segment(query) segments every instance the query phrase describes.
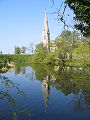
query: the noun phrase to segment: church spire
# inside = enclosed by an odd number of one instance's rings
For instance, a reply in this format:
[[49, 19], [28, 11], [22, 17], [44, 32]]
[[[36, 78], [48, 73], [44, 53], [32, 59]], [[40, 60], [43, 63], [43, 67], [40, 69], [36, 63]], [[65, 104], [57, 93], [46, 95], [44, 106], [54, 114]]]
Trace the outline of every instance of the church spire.
[[50, 35], [48, 23], [48, 18], [46, 10], [45, 13], [44, 24], [44, 28], [42, 34], [42, 42], [43, 46], [47, 48], [48, 49], [49, 49], [48, 44], [50, 41]]
[[48, 22], [48, 18], [47, 13], [45, 10], [45, 14], [44, 23], [44, 30], [47, 32], [49, 32]]

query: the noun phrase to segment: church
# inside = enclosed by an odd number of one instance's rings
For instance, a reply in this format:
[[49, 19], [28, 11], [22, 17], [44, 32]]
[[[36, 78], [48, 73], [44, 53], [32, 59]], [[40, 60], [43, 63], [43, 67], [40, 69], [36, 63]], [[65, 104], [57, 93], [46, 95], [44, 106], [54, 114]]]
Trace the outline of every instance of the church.
[[44, 24], [44, 28], [42, 33], [41, 44], [42, 42], [43, 46], [47, 48], [47, 50], [51, 50], [50, 49], [48, 45], [49, 41], [50, 43], [50, 35], [48, 23], [48, 18], [46, 10], [45, 12]]

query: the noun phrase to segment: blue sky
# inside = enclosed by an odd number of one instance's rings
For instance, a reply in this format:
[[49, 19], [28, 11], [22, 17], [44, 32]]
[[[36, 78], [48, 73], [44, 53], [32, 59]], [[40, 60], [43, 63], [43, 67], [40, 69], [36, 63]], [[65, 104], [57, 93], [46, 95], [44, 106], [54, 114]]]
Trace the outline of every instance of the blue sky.
[[[63, 0], [55, 0], [55, 5], [52, 7], [51, 8], [52, 4], [51, 0], [0, 0], [0, 51], [3, 51], [3, 53], [13, 53], [14, 51], [14, 47], [17, 46], [29, 46], [30, 42], [31, 43], [35, 44], [40, 43], [41, 39], [42, 30], [43, 30], [44, 15], [45, 9], [47, 10], [48, 14], [49, 26], [51, 37], [51, 39], [53, 39], [59, 35], [63, 29], [63, 25], [62, 23], [58, 23], [56, 19], [57, 16], [49, 13], [53, 13], [56, 9], [57, 8], [59, 8], [59, 6]], [[72, 11], [67, 8], [66, 12], [70, 14], [71, 18], [73, 15]], [[73, 22], [69, 19], [68, 21], [69, 23], [72, 22], [71, 24], [73, 24]]]

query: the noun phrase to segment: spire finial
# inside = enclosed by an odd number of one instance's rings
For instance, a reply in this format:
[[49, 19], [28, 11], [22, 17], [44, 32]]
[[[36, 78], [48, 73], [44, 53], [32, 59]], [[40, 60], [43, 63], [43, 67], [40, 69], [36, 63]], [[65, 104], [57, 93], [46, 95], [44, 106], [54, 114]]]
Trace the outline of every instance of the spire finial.
[[47, 16], [47, 10], [45, 8], [45, 16]]

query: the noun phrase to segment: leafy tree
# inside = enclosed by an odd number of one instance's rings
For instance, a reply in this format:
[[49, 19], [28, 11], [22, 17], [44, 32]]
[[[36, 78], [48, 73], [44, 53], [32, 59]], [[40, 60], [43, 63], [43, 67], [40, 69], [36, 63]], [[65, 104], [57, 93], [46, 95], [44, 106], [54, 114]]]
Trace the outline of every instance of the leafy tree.
[[21, 50], [20, 47], [16, 46], [15, 49], [15, 54], [21, 54]]
[[[75, 15], [74, 19], [76, 22], [75, 27], [76, 29], [81, 31], [81, 34], [82, 32], [84, 36], [89, 36], [90, 38], [90, 0], [64, 0], [60, 6], [60, 7], [55, 13], [59, 14], [58, 15], [58, 20], [62, 22], [63, 22], [65, 28], [66, 25], [68, 28], [68, 24], [67, 26], [66, 21], [64, 17], [65, 17], [65, 11], [68, 5], [70, 8], [71, 9], [72, 9]], [[63, 11], [62, 12], [59, 10], [62, 10], [61, 7], [63, 6]], [[52, 0], [52, 1], [54, 5], [54, 1], [56, 0]]]
[[57, 60], [63, 64], [61, 65], [64, 65], [66, 60], [69, 59], [70, 59], [71, 50], [71, 46], [70, 43], [62, 38], [56, 38], [55, 40], [55, 44], [57, 48], [55, 51], [55, 55]]
[[75, 25], [76, 29], [80, 30], [84, 35], [85, 36], [90, 36], [90, 0], [65, 0], [66, 4], [68, 4], [68, 5], [74, 12], [76, 16], [74, 18], [77, 22]]
[[44, 63], [49, 64], [55, 64], [55, 52], [48, 52], [46, 55], [46, 57], [43, 61]]
[[77, 43], [80, 43], [76, 41], [84, 41], [85, 40], [85, 36], [84, 38], [83, 35], [80, 33], [76, 31], [74, 31], [64, 30], [61, 34], [61, 38], [62, 38], [67, 41], [69, 42], [71, 51], [70, 52], [71, 60], [72, 58], [72, 53]]
[[84, 40], [84, 38], [82, 34], [76, 31], [74, 31], [65, 30], [60, 34], [62, 35], [60, 37], [64, 38], [66, 40], [73, 42], [79, 40]]
[[43, 44], [40, 44], [36, 45], [36, 47], [35, 54], [36, 52], [35, 57], [35, 61], [38, 62], [42, 62], [46, 57], [47, 52], [46, 48], [44, 48]]
[[73, 55], [74, 53], [74, 59], [77, 59], [83, 62], [83, 64], [86, 64], [86, 60], [88, 63], [90, 59], [90, 48], [87, 40], [85, 41], [80, 41], [75, 44], [76, 49], [75, 47], [74, 51]]
[[67, 40], [68, 40], [72, 39], [70, 38], [72, 34], [71, 35], [71, 31], [65, 30], [61, 33], [61, 37]]
[[33, 54], [34, 52], [34, 43], [30, 43], [28, 47], [27, 46], [27, 50], [29, 51], [29, 53]]
[[21, 48], [21, 53], [24, 54], [26, 53], [26, 48], [27, 47], [23, 46]]

